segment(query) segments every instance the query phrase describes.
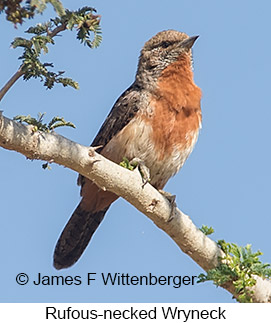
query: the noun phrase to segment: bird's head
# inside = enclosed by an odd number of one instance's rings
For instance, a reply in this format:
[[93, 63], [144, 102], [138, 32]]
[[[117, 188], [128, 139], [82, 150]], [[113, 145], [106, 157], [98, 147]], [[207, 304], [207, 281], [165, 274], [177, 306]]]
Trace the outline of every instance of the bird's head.
[[182, 57], [184, 58], [188, 58], [192, 68], [192, 47], [196, 40], [200, 36], [194, 36], [190, 37], [185, 33], [173, 30], [167, 30], [158, 33], [145, 43], [140, 55], [138, 67], [137, 77], [137, 81], [141, 82], [150, 81], [153, 79], [157, 78], [166, 67], [178, 60]]

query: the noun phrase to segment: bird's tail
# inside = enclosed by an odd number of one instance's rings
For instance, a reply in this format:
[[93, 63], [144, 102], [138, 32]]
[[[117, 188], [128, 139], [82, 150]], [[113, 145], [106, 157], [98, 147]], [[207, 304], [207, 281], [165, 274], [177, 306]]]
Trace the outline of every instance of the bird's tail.
[[54, 255], [54, 267], [57, 269], [61, 269], [69, 267], [75, 263], [80, 257], [84, 251], [88, 244], [92, 236], [100, 224], [104, 217], [104, 216], [110, 205], [102, 210], [96, 211], [88, 211], [83, 207], [81, 202], [77, 207], [66, 225], [59, 238], [55, 248]]

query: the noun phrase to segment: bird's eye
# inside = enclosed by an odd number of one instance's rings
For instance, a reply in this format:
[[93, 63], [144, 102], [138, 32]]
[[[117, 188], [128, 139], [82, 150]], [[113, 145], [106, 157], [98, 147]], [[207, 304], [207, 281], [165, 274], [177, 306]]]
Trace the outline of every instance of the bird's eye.
[[168, 41], [165, 41], [161, 43], [161, 47], [164, 48], [166, 48], [170, 46], [172, 44]]

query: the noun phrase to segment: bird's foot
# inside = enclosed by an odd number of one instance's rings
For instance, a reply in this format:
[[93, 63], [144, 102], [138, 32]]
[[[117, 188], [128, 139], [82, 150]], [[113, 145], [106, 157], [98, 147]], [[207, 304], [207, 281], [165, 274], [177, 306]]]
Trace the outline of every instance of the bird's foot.
[[175, 212], [177, 206], [175, 200], [176, 202], [176, 195], [172, 195], [171, 193], [163, 191], [164, 190], [159, 190], [160, 193], [169, 201], [171, 209], [170, 215], [167, 221], [168, 222], [169, 222], [174, 218]]
[[150, 182], [150, 172], [149, 168], [145, 165], [144, 161], [138, 158], [134, 158], [130, 161], [130, 165], [134, 167], [134, 168], [138, 168], [139, 171], [141, 175], [143, 183], [142, 186], [143, 189], [145, 185]]

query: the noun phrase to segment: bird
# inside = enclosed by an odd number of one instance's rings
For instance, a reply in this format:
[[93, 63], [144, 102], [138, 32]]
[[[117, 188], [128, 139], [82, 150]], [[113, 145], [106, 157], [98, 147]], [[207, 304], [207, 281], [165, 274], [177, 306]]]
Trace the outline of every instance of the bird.
[[[193, 68], [192, 47], [199, 36], [190, 37], [183, 32], [171, 29], [159, 32], [145, 43], [140, 53], [137, 70], [134, 82], [116, 101], [93, 141], [91, 146], [96, 147], [96, 151], [113, 162], [119, 163], [125, 158], [132, 160], [136, 158], [144, 163], [150, 173], [150, 184], [158, 190], [162, 190], [169, 179], [179, 171], [192, 151], [197, 140], [202, 121], [201, 106], [201, 89], [194, 83]], [[68, 268], [77, 262], [83, 253], [94, 233], [100, 224], [110, 206], [119, 197], [113, 193], [101, 189], [88, 178], [79, 175], [77, 184], [81, 186], [81, 200], [62, 232], [57, 242], [54, 253], [54, 268], [59, 269]]]

